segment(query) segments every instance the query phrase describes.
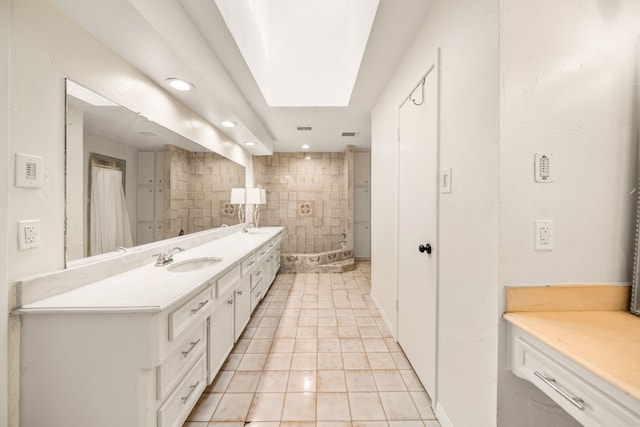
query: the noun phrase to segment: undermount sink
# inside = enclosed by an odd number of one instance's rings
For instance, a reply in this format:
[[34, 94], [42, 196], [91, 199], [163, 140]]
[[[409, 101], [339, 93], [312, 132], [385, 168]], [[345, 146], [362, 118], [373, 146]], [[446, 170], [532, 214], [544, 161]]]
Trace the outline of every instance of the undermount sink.
[[208, 268], [213, 266], [221, 262], [223, 260], [221, 258], [211, 257], [203, 257], [201, 258], [197, 258], [189, 259], [173, 263], [167, 267], [167, 270], [171, 272], [190, 272], [194, 271]]
[[249, 228], [247, 231], [248, 234], [263, 234], [268, 233], [268, 231], [260, 229], [261, 228]]

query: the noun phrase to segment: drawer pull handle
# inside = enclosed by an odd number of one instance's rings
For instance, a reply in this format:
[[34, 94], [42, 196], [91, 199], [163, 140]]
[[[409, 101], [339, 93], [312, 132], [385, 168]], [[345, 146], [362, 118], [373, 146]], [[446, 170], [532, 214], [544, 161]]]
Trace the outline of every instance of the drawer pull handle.
[[182, 351], [182, 354], [185, 359], [191, 351], [196, 347], [201, 340], [199, 338], [197, 341], [189, 343], [191, 344], [191, 345], [189, 349], [185, 351]]
[[248, 261], [247, 265], [250, 266], [254, 264], [256, 262], [253, 260], [249, 262]]
[[197, 381], [195, 384], [190, 386], [190, 390], [188, 394], [185, 396], [181, 398], [183, 404], [187, 404], [186, 403], [189, 399], [198, 386], [200, 382], [201, 381]]
[[232, 305], [233, 303], [233, 299], [228, 299], [227, 302], [227, 304]]
[[238, 290], [237, 293], [238, 295], [242, 295], [243, 293], [243, 291], [242, 290]]
[[573, 405], [580, 410], [585, 410], [584, 400], [578, 397], [571, 396], [570, 394], [558, 386], [555, 379], [547, 376], [537, 371], [534, 371], [534, 374], [550, 387], [557, 392], [566, 399]]
[[191, 314], [194, 315], [202, 309], [208, 302], [209, 301], [203, 301], [205, 302], [200, 302], [197, 308], [193, 309], [191, 309]]
[[259, 271], [255, 273], [257, 275], [255, 276], [260, 276], [262, 274], [262, 270]]

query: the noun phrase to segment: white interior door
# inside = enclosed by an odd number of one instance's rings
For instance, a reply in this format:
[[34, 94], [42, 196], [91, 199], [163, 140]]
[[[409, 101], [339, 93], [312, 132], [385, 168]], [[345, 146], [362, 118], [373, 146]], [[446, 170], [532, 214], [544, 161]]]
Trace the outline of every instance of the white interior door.
[[437, 258], [438, 248], [437, 243], [438, 133], [438, 98], [437, 94], [438, 86], [437, 68], [433, 67], [407, 100], [399, 108], [399, 231], [398, 324], [398, 341], [425, 388], [435, 402], [436, 384], [436, 338]]

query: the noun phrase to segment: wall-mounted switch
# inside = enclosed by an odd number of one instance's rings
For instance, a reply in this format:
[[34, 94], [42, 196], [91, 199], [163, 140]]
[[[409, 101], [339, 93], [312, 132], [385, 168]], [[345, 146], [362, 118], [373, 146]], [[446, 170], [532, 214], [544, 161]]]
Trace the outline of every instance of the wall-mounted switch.
[[445, 169], [441, 169], [440, 174], [440, 193], [451, 193], [452, 189], [452, 168], [447, 168]]
[[534, 243], [534, 249], [540, 251], [551, 251], [553, 248], [553, 220], [535, 220]]
[[536, 183], [548, 183], [553, 182], [551, 174], [551, 162], [552, 154], [548, 153], [535, 153], [534, 158], [534, 179]]
[[15, 187], [34, 188], [43, 188], [43, 158], [38, 156], [16, 153], [15, 158]]
[[25, 220], [18, 222], [18, 245], [19, 249], [26, 249], [39, 247], [41, 243], [40, 230], [40, 220]]

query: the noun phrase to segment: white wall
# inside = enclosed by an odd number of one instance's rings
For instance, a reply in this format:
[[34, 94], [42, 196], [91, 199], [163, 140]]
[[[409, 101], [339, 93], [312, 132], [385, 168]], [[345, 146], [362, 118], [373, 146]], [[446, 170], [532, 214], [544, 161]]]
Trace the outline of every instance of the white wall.
[[[603, 1], [538, 1], [502, 0], [501, 23], [501, 116], [500, 291], [502, 309], [503, 284], [618, 283], [631, 281], [634, 223], [637, 151], [638, 89], [637, 42], [640, 31], [640, 4], [635, 0]], [[499, 426], [570, 426], [579, 425], [536, 389], [507, 371], [506, 327], [502, 322], [500, 334]], [[533, 252], [533, 228], [535, 219], [550, 219], [554, 221], [555, 242], [553, 252]], [[535, 152], [553, 152], [551, 168], [554, 183], [536, 185], [533, 180], [533, 156]]]
[[[397, 276], [397, 189], [396, 108], [426, 70], [426, 65], [440, 46], [440, 166], [453, 168], [453, 193], [441, 196], [439, 210], [439, 286], [437, 400], [442, 426], [496, 426], [496, 400], [498, 299], [497, 295], [498, 271], [498, 139], [499, 135], [498, 0], [436, 0], [429, 11], [413, 45], [404, 57], [372, 113], [372, 293], [383, 314], [395, 329]], [[416, 176], [416, 189], [422, 184]]]
[[0, 425], [6, 425], [8, 418], [8, 305], [8, 260], [7, 215], [7, 193], [9, 177], [8, 155], [9, 151], [9, 67], [10, 45], [10, 0], [0, 0], [0, 170], [5, 172], [0, 175], [0, 223], [5, 225], [0, 227], [0, 266], [0, 281], [2, 285], [0, 289]]
[[[245, 166], [250, 175], [252, 166], [251, 156], [237, 144], [231, 141], [215, 128], [174, 99], [170, 95], [43, 0], [22, 0], [10, 2], [10, 9], [6, 0], [2, 0], [0, 18], [0, 95], [8, 89], [4, 82], [6, 61], [4, 55], [9, 25], [5, 25], [10, 18], [11, 41], [10, 74], [8, 80], [11, 90], [8, 97], [0, 97], [9, 100], [9, 130], [8, 157], [12, 159], [15, 151], [44, 156], [44, 189], [22, 189], [8, 186], [8, 207], [2, 210], [7, 216], [6, 220], [0, 217], [10, 238], [0, 238], [8, 244], [8, 265], [7, 282], [10, 286], [19, 278], [64, 268], [64, 145], [65, 77], [69, 78], [135, 111], [140, 111], [148, 118], [208, 148]], [[13, 320], [9, 337], [10, 392], [9, 425], [18, 426], [19, 324]], [[17, 220], [41, 219], [42, 244], [39, 248], [21, 251], [17, 250]], [[12, 181], [13, 165], [5, 165], [5, 154], [0, 153], [0, 167]], [[0, 179], [0, 200], [6, 205], [3, 192], [5, 181]], [[6, 129], [3, 125], [5, 106], [0, 108], [0, 129]], [[0, 276], [3, 271], [4, 250], [0, 250]], [[5, 336], [7, 325], [0, 322], [0, 335]], [[7, 307], [6, 294], [0, 298], [0, 307]], [[0, 354], [0, 372], [4, 365]], [[0, 135], [0, 144], [4, 144], [5, 138]], [[0, 392], [6, 381], [1, 381]]]

